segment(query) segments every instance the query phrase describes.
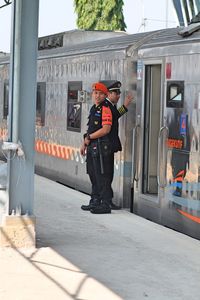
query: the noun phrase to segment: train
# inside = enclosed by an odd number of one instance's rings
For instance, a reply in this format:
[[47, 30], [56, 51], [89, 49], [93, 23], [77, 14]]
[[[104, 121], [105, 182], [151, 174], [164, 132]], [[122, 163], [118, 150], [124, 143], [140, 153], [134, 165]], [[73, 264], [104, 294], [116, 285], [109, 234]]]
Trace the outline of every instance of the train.
[[[132, 212], [150, 220], [181, 232], [195, 238], [200, 239], [200, 157], [199, 151], [200, 133], [200, 83], [199, 79], [200, 61], [200, 23], [196, 22], [186, 27], [170, 28], [134, 34], [129, 34], [122, 32], [74, 30], [39, 38], [38, 43], [36, 118], [35, 135], [35, 169], [36, 173], [50, 178], [75, 189], [89, 194], [91, 186], [86, 171], [85, 158], [80, 155], [80, 148], [86, 128], [88, 112], [92, 105], [91, 92], [91, 87], [94, 82], [102, 80], [119, 80], [122, 84], [119, 106], [123, 104], [124, 98], [129, 91], [134, 94], [134, 100], [130, 105], [127, 114], [119, 120], [119, 133], [122, 144], [122, 151], [115, 154], [113, 187], [115, 203]], [[0, 53], [0, 137], [2, 143], [7, 137], [7, 125], [9, 82], [9, 54]]]

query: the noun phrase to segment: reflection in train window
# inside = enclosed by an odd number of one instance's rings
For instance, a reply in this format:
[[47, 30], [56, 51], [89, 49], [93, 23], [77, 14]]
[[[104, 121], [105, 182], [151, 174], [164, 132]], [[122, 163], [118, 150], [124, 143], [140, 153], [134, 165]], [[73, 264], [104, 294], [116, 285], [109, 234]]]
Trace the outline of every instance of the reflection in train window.
[[9, 96], [9, 83], [10, 82], [6, 81], [4, 83], [4, 95], [3, 110], [3, 118], [6, 119], [7, 119], [8, 114], [8, 110]]
[[81, 108], [82, 110], [81, 104], [82, 103], [78, 102], [78, 91], [82, 90], [82, 82], [78, 81], [77, 82], [73, 81], [68, 83], [68, 95], [67, 114], [67, 130], [69, 130], [79, 132], [81, 131]]
[[[46, 83], [44, 82], [41, 82], [37, 83], [37, 89], [36, 108], [36, 125], [40, 126], [44, 126], [45, 122], [45, 109], [46, 91]], [[8, 114], [9, 96], [9, 83], [10, 82], [6, 81], [4, 83], [4, 93], [3, 112], [3, 118], [6, 119], [7, 119]]]
[[46, 93], [46, 82], [38, 82], [37, 85], [37, 89], [36, 106], [36, 125], [40, 126], [44, 126], [45, 124], [45, 111]]
[[183, 108], [184, 96], [184, 81], [168, 81], [167, 84], [167, 107], [179, 108]]

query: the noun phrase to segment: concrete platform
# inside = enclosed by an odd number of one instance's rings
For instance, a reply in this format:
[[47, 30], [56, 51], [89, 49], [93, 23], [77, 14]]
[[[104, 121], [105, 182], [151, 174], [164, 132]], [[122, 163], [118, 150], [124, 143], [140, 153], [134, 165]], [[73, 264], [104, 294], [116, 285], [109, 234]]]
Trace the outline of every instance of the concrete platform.
[[139, 300], [143, 299], [156, 300], [200, 300], [200, 241], [194, 239], [156, 224], [123, 210], [119, 211], [114, 211], [109, 215], [96, 215], [80, 210], [81, 204], [89, 202], [88, 196], [42, 177], [35, 176], [35, 204], [37, 248], [28, 250], [20, 251], [16, 249], [0, 249], [0, 300], [66, 300], [70, 299], [89, 300]]

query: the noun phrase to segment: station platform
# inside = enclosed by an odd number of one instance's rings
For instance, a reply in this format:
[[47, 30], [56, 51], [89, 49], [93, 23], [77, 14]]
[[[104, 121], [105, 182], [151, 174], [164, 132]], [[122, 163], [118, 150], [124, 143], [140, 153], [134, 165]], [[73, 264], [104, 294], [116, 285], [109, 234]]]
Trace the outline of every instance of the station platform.
[[89, 196], [42, 177], [35, 175], [35, 193], [34, 210], [36, 218], [36, 229], [37, 247], [33, 249], [23, 250], [7, 248], [0, 249], [0, 300], [66, 300], [70, 299], [83, 300], [140, 300], [144, 299], [153, 300], [200, 300], [199, 282], [200, 278], [200, 241], [194, 239], [182, 234], [144, 219], [125, 210], [114, 211], [110, 214], [100, 215], [95, 215], [80, 209], [80, 205], [88, 203]]

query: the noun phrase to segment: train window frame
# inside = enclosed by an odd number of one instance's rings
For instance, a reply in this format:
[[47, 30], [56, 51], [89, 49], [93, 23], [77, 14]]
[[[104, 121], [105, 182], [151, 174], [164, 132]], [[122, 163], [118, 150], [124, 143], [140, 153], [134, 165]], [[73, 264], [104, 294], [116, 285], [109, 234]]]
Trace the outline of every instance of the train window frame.
[[36, 100], [36, 126], [41, 126], [41, 127], [45, 125], [45, 117], [46, 99], [46, 82], [37, 82]]
[[[36, 100], [36, 125], [39, 126], [44, 126], [45, 124], [45, 113], [46, 95], [46, 82], [39, 82], [37, 83]], [[6, 120], [8, 116], [9, 106], [9, 81], [7, 80], [5, 81], [4, 82], [4, 91], [3, 110], [3, 119], [5, 119]], [[42, 87], [43, 93], [44, 94], [40, 93], [41, 89]]]
[[8, 115], [9, 103], [9, 82], [10, 81], [6, 80], [4, 82], [4, 92], [3, 107], [3, 119], [7, 120]]
[[166, 106], [170, 108], [183, 108], [184, 104], [184, 81], [167, 81], [167, 97]]
[[82, 81], [70, 81], [68, 82], [67, 101], [67, 130], [70, 131], [77, 132], [81, 132], [82, 112], [82, 104], [83, 103], [79, 102], [78, 95], [78, 91], [81, 91], [82, 89]]

